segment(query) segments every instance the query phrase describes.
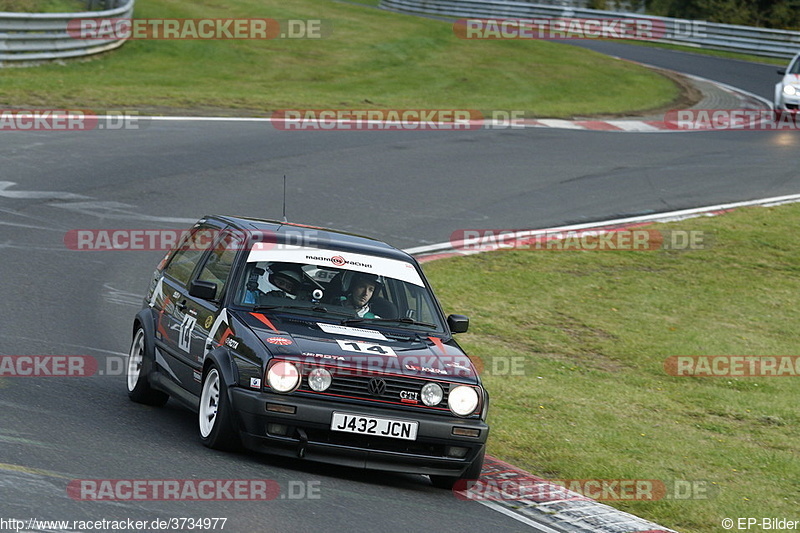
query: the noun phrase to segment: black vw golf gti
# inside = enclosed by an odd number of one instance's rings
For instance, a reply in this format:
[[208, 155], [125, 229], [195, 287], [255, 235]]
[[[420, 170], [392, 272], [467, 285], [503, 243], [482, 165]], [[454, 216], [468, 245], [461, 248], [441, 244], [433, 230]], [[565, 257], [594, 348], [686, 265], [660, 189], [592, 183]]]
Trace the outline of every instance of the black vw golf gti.
[[210, 448], [227, 449], [242, 446], [259, 451], [369, 469], [427, 474], [436, 486], [451, 488], [458, 480], [479, 478], [489, 429], [486, 423], [488, 396], [471, 361], [452, 338], [454, 333], [467, 331], [468, 319], [460, 315], [444, 316], [417, 261], [408, 254], [376, 240], [324, 229], [257, 219], [210, 216], [199, 220], [164, 258], [155, 271], [142, 309], [134, 318], [126, 384], [132, 401], [162, 406], [170, 397], [198, 413], [199, 438]]

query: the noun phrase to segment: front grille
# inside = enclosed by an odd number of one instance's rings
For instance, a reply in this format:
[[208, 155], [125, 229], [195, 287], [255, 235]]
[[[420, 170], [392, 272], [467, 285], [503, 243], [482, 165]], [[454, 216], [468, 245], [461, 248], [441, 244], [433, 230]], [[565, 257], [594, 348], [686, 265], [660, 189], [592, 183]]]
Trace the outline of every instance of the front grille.
[[361, 449], [402, 453], [427, 456], [433, 458], [445, 458], [447, 445], [425, 443], [380, 437], [360, 435], [326, 430], [307, 428], [306, 432], [310, 442], [330, 444]]
[[[429, 411], [441, 411], [450, 414], [447, 401], [450, 383], [433, 379], [424, 379], [377, 372], [344, 369], [339, 367], [326, 367], [331, 373], [333, 377], [331, 386], [325, 392], [316, 392], [309, 387], [307, 379], [308, 372], [315, 367], [310, 365], [304, 365], [302, 382], [298, 391], [306, 392], [317, 395], [324, 395], [359, 399], [400, 405], [405, 407], [420, 408]], [[427, 406], [423, 404], [419, 396], [423, 386], [432, 381], [438, 383], [442, 388], [444, 393], [442, 401], [437, 406]], [[382, 392], [371, 391], [369, 383], [373, 380], [383, 380], [385, 387]], [[413, 403], [413, 393], [417, 394], [416, 399], [417, 403]], [[402, 397], [404, 392], [406, 397], [404, 402]]]

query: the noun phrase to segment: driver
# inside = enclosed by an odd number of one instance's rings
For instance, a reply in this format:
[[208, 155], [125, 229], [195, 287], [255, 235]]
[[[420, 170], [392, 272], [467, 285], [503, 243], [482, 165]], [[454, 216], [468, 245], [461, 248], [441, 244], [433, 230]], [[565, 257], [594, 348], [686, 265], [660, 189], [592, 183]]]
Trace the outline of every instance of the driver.
[[271, 273], [269, 277], [269, 282], [278, 288], [267, 293], [268, 296], [273, 296], [296, 299], [300, 288], [302, 284], [302, 276], [297, 270], [285, 268]]
[[349, 291], [346, 296], [341, 297], [342, 305], [348, 307], [355, 309], [357, 317], [365, 318], [381, 318], [370, 311], [369, 302], [375, 293], [380, 290], [382, 284], [377, 276], [371, 274], [359, 273], [352, 278]]

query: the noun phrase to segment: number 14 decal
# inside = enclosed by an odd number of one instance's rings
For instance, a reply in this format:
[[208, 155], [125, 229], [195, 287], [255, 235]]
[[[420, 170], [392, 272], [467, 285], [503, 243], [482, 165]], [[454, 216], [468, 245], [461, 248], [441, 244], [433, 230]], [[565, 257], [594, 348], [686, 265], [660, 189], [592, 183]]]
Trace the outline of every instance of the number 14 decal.
[[369, 352], [389, 356], [396, 356], [395, 352], [389, 347], [379, 345], [361, 341], [351, 340], [344, 341], [337, 339], [337, 342], [342, 350], [358, 352]]
[[179, 332], [178, 344], [181, 349], [189, 353], [192, 333], [197, 321], [196, 317], [187, 314], [184, 317]]

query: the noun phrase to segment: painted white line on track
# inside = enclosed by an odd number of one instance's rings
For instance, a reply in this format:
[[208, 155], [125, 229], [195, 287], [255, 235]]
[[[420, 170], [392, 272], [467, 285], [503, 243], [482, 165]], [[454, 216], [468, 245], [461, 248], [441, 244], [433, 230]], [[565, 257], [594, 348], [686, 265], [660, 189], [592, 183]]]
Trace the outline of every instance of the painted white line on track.
[[39, 338], [35, 338], [14, 334], [0, 333], [0, 337], [16, 340], [29, 341], [29, 344], [33, 344], [40, 343], [44, 345], [51, 346], [62, 347], [67, 346], [67, 347], [113, 355], [128, 356], [128, 352], [122, 352], [78, 344], [67, 343], [56, 341], [50, 341]]
[[[718, 211], [725, 211], [743, 207], [758, 206], [768, 207], [790, 203], [800, 202], [800, 194], [793, 194], [784, 196], [774, 197], [694, 208], [653, 214], [572, 225], [532, 230], [521, 230], [512, 234], [511, 238], [516, 238], [552, 232], [563, 232], [631, 224], [651, 222], [671, 222], [699, 216], [708, 215]], [[421, 246], [405, 249], [408, 254], [416, 255], [445, 251], [453, 249], [455, 242], [443, 242], [435, 244]]]
[[720, 82], [712, 80], [699, 76], [681, 73], [683, 75], [687, 77], [708, 83], [716, 85], [735, 94], [743, 95], [752, 98], [761, 102], [769, 109], [773, 109], [773, 103], [767, 99], [745, 90]]
[[16, 190], [10, 191], [9, 188], [15, 186], [17, 182], [7, 181], [0, 181], [0, 197], [15, 199], [57, 200], [68, 200], [85, 199], [90, 198], [83, 195], [66, 192], [54, 191], [34, 191]]
[[[142, 116], [138, 115], [135, 117], [139, 120], [168, 121], [172, 121], [221, 122], [272, 122], [272, 119], [268, 117], [207, 117], [185, 116]], [[111, 118], [111, 117], [101, 116], [97, 117], [103, 119]], [[116, 118], [120, 117], [112, 117]]]
[[609, 121], [609, 123], [627, 132], [646, 132], [663, 131], [663, 128], [659, 128], [640, 120], [612, 120], [614, 121]]
[[[715, 85], [732, 93], [746, 96], [757, 100], [761, 102], [769, 109], [773, 109], [773, 103], [769, 100], [753, 93], [728, 84], [700, 76], [676, 71], [671, 71], [686, 77], [714, 85]], [[664, 71], [670, 69], [666, 69], [650, 64], [636, 61], [619, 57], [619, 56], [610, 55], [608, 56], [623, 61], [625, 61], [641, 65], [648, 68]]]
[[563, 532], [549, 527], [508, 509], [490, 501], [484, 501], [480, 500], [477, 502], [493, 510], [518, 521], [526, 525], [537, 529], [542, 533], [563, 533]]
[[29, 229], [43, 230], [45, 231], [64, 232], [61, 229], [35, 225], [31, 224], [18, 223], [14, 222], [0, 220], [0, 225], [13, 227], [17, 227]]
[[587, 128], [585, 128], [577, 124], [572, 121], [560, 119], [538, 119], [537, 122], [547, 127], [565, 129], [570, 129], [583, 130]]

